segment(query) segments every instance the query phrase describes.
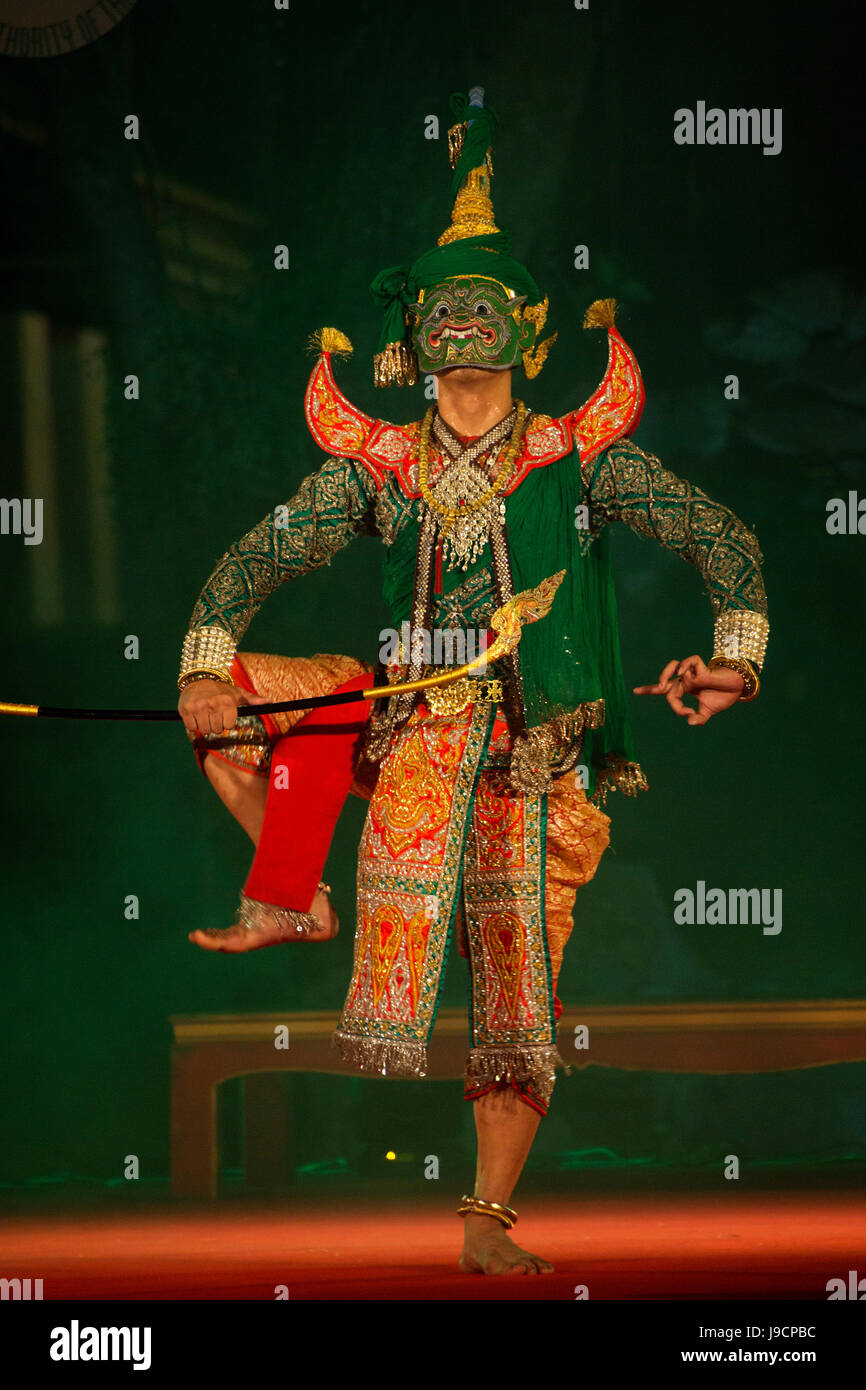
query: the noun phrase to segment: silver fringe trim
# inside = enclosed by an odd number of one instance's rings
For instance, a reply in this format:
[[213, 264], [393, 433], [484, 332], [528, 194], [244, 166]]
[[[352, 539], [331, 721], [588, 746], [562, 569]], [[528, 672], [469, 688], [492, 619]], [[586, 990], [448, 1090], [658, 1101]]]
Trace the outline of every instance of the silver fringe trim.
[[358, 1070], [396, 1076], [418, 1078], [426, 1076], [427, 1055], [425, 1046], [421, 1043], [389, 1039], [373, 1038], [338, 1030], [332, 1035], [332, 1045], [338, 1049], [343, 1061]]
[[557, 1066], [570, 1075], [572, 1069], [561, 1056], [557, 1047], [553, 1045], [526, 1046], [504, 1045], [471, 1049], [468, 1057], [465, 1072], [465, 1083], [472, 1087], [501, 1081], [532, 1082], [538, 1094], [545, 1102], [549, 1102], [554, 1087]]
[[253, 900], [241, 893], [239, 911], [239, 919], [248, 931], [271, 931], [275, 924], [280, 937], [294, 939], [321, 934], [321, 925], [317, 918], [311, 914]]

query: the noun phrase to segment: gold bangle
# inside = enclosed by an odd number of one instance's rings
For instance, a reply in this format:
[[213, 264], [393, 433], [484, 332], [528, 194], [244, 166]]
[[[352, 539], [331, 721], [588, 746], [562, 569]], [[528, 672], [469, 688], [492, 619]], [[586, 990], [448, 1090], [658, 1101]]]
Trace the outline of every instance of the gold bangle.
[[712, 658], [708, 664], [710, 670], [721, 668], [730, 669], [740, 674], [744, 682], [744, 690], [738, 700], [748, 702], [756, 698], [760, 689], [760, 680], [753, 664], [745, 658], [716, 656]]
[[476, 1214], [489, 1216], [495, 1218], [507, 1229], [511, 1229], [517, 1221], [518, 1217], [516, 1211], [502, 1204], [488, 1201], [472, 1195], [464, 1195], [457, 1210], [459, 1215]]
[[223, 684], [233, 685], [234, 683], [231, 677], [227, 672], [203, 668], [187, 672], [178, 679], [178, 691], [182, 692], [189, 684], [206, 679], [215, 680]]

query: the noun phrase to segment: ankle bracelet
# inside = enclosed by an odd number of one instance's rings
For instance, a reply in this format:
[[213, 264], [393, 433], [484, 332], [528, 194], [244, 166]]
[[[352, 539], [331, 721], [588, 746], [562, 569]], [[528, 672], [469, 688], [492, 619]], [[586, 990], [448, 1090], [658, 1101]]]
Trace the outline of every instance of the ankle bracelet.
[[472, 1195], [464, 1195], [457, 1210], [459, 1215], [476, 1214], [493, 1217], [497, 1220], [507, 1229], [511, 1229], [517, 1221], [518, 1217], [516, 1211], [502, 1204], [488, 1201]]
[[275, 926], [280, 939], [294, 939], [314, 936], [322, 930], [317, 918], [310, 914], [260, 902], [249, 898], [242, 893], [238, 912], [239, 920], [248, 932], [272, 932]]

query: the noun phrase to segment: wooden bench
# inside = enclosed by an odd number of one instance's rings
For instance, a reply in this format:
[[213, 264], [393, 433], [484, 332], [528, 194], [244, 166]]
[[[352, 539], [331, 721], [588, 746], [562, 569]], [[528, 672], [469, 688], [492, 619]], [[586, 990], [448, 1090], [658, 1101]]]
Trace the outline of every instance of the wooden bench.
[[[558, 1025], [559, 1046], [564, 1059], [577, 1069], [593, 1065], [633, 1070], [708, 1074], [769, 1072], [866, 1060], [866, 999], [738, 1003], [651, 1004], [632, 1006], [591, 1006], [566, 1010]], [[173, 1016], [171, 1107], [171, 1184], [175, 1196], [215, 1199], [218, 1191], [217, 1086], [230, 1078], [244, 1076], [246, 1129], [245, 1168], [249, 1180], [269, 1181], [282, 1166], [291, 1140], [281, 1072], [294, 1071], [358, 1076], [343, 1063], [329, 1040], [338, 1020], [332, 1012], [209, 1014]], [[461, 1078], [470, 1042], [465, 1009], [442, 1009], [439, 1014], [429, 1049], [429, 1079]], [[575, 1027], [588, 1028], [588, 1047], [575, 1048]], [[289, 1029], [289, 1047], [275, 1048], [276, 1028]]]

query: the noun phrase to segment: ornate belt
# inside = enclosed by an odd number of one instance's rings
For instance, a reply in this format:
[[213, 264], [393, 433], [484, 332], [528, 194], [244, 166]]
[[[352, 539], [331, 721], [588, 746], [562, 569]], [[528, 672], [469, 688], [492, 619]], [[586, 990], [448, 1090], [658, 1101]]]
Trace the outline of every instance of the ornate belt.
[[453, 717], [467, 709], [471, 704], [488, 702], [499, 704], [503, 699], [503, 688], [501, 679], [489, 678], [464, 677], [450, 685], [437, 688], [431, 688], [424, 693], [425, 702], [433, 715], [437, 717]]

